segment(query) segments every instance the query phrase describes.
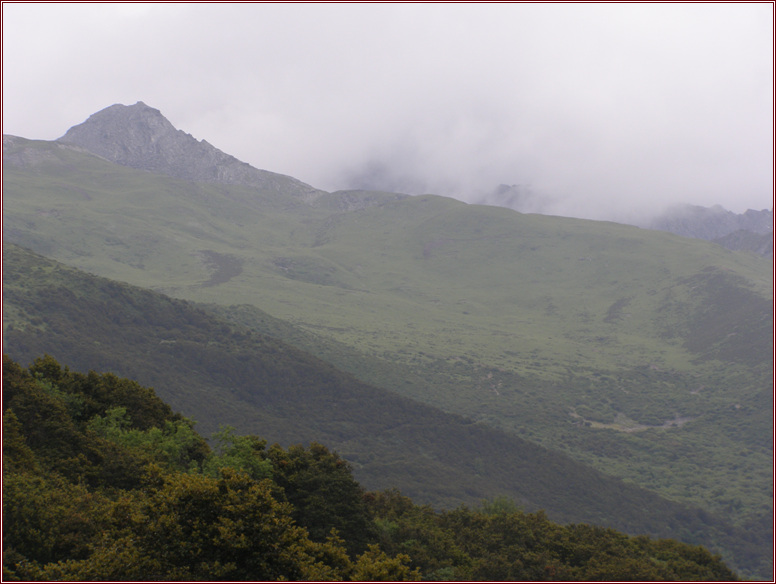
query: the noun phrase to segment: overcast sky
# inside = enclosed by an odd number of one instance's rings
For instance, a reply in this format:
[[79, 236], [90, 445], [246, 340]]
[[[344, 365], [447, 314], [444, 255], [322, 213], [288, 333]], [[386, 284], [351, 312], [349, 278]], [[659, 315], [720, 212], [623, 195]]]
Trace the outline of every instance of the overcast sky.
[[55, 139], [93, 113], [112, 104], [143, 102], [160, 110], [177, 127], [256, 167], [288, 174], [328, 191], [358, 186], [446, 194], [470, 201], [502, 184], [523, 184], [535, 196], [555, 202], [546, 211], [585, 217], [608, 218], [632, 209], [640, 212], [670, 203], [719, 204], [736, 212], [773, 206], [773, 5], [769, 3], [691, 4], [120, 4], [7, 4], [3, 4], [3, 132], [35, 139]]

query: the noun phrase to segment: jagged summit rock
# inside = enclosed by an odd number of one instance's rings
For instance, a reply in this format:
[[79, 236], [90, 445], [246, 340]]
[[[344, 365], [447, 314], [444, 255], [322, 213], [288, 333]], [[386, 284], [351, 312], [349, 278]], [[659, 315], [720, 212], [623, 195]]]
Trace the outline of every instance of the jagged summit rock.
[[647, 227], [654, 229], [669, 231], [683, 236], [711, 240], [719, 238], [740, 230], [750, 231], [757, 234], [765, 234], [773, 231], [773, 210], [764, 209], [759, 211], [750, 209], [743, 214], [739, 214], [729, 211], [718, 205], [707, 207], [686, 204], [671, 207], [650, 222]]
[[713, 239], [712, 241], [729, 249], [739, 251], [750, 251], [765, 256], [773, 256], [773, 231], [762, 234], [747, 230], [741, 229], [719, 238]]
[[771, 255], [773, 251], [773, 209], [754, 210], [750, 209], [741, 214], [734, 213], [718, 205], [711, 207], [684, 204], [671, 207], [641, 226], [648, 228], [671, 232], [678, 235], [712, 241], [732, 250], [749, 251], [763, 255]]
[[216, 148], [204, 140], [198, 140], [189, 134], [175, 128], [158, 110], [140, 101], [133, 105], [115, 104], [92, 115], [84, 122], [69, 129], [57, 142], [76, 145], [103, 158], [122, 165], [157, 173], [166, 174], [183, 180], [218, 182], [244, 185], [312, 200], [324, 192], [291, 177], [255, 168]]

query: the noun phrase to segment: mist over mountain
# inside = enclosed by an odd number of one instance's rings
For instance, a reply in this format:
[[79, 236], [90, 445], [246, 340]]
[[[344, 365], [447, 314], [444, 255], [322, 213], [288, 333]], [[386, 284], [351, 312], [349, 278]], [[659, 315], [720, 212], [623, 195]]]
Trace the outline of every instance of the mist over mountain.
[[321, 191], [291, 177], [255, 168], [216, 148], [204, 140], [199, 141], [189, 134], [175, 128], [158, 110], [140, 101], [130, 106], [115, 104], [92, 115], [84, 122], [69, 129], [57, 142], [76, 145], [112, 162], [138, 169], [161, 173], [185, 180], [215, 182], [244, 185], [310, 199], [317, 197]]
[[[681, 236], [712, 241], [732, 250], [751, 251], [760, 255], [773, 254], [773, 209], [747, 210], [743, 213], [735, 213], [717, 205], [710, 207], [686, 204], [675, 204], [657, 213], [636, 213], [617, 218], [602, 216], [601, 218], [645, 228], [670, 232]], [[474, 199], [473, 203], [505, 207], [525, 213], [535, 213], [553, 215], [563, 215], [564, 206], [562, 201], [533, 192], [530, 185], [511, 185], [501, 184], [494, 189]]]
[[759, 234], [746, 230], [739, 230], [722, 237], [711, 240], [733, 251], [750, 251], [765, 256], [773, 256], [774, 242], [774, 236], [772, 231], [764, 234]]
[[[245, 185], [290, 195], [310, 201], [322, 196], [323, 191], [290, 177], [256, 168], [173, 126], [158, 110], [140, 101], [132, 105], [115, 104], [92, 115], [84, 122], [71, 128], [57, 142], [77, 146], [113, 162], [133, 168], [162, 173], [179, 179]], [[430, 193], [462, 199], [470, 203], [500, 206], [523, 212], [565, 216], [579, 216], [592, 214], [573, 210], [564, 200], [534, 191], [529, 184], [502, 184], [485, 193], [473, 185], [451, 185], [422, 179], [415, 171], [400, 172], [390, 163], [373, 161], [341, 175], [343, 186], [350, 189], [394, 192], [414, 195]], [[752, 251], [765, 255], [773, 252], [767, 238], [751, 236], [773, 233], [773, 212], [749, 210], [739, 215], [719, 206], [709, 207], [679, 204], [668, 208], [656, 215], [633, 215], [627, 218], [610, 217], [603, 212], [592, 212], [593, 218], [616, 221], [646, 228], [667, 231], [684, 236], [714, 241], [731, 249]], [[727, 237], [738, 231], [745, 232], [735, 237]]]
[[750, 209], [741, 214], [737, 214], [727, 210], [719, 205], [708, 207], [693, 205], [678, 205], [669, 208], [659, 215], [646, 223], [645, 227], [667, 231], [683, 236], [709, 240], [715, 240], [741, 230], [763, 235], [773, 232], [773, 210], [764, 209], [759, 211]]
[[[707, 242], [625, 224], [548, 216], [565, 205], [528, 186], [500, 185], [475, 206], [449, 197], [366, 190], [323, 192], [287, 176], [260, 171], [175, 128], [157, 111], [141, 103], [110, 106], [52, 142], [4, 136], [4, 239], [80, 270], [190, 301], [205, 302], [224, 319], [254, 335], [265, 330], [368, 384], [568, 455], [583, 464], [676, 501], [693, 505], [755, 536], [756, 544], [738, 535], [724, 546], [746, 573], [771, 574], [771, 565], [758, 547], [772, 543], [772, 262], [753, 254], [733, 252]], [[769, 218], [755, 211], [740, 221], [721, 209], [708, 213], [702, 209], [666, 225], [726, 241], [730, 247], [765, 246]], [[44, 326], [62, 317], [59, 304], [46, 316], [40, 312], [50, 301], [72, 303], [56, 285], [44, 299], [26, 304], [30, 310], [6, 304], [3, 313], [27, 321], [43, 352], [54, 342]], [[108, 348], [107, 339], [129, 334], [128, 326], [100, 341], [89, 328], [95, 314], [119, 315], [99, 302], [80, 312], [87, 332], [65, 340], [74, 358], [96, 348], [117, 359], [126, 351]], [[188, 368], [206, 396], [210, 375], [224, 379], [223, 408], [226, 417], [248, 415], [232, 400], [233, 378], [223, 378], [223, 358], [215, 358]], [[272, 417], [261, 399], [262, 423], [313, 440], [324, 426], [300, 424], [295, 400], [283, 414], [294, 426]], [[334, 399], [329, 410], [355, 436], [376, 438]], [[157, 345], [170, 350], [191, 346], [191, 335], [171, 324]], [[471, 470], [485, 484], [494, 484], [490, 457], [474, 455]], [[391, 169], [376, 165], [361, 177], [363, 188], [385, 185]], [[26, 302], [44, 274], [25, 272], [31, 276], [16, 298]], [[433, 441], [443, 454], [460, 457], [461, 449]], [[389, 464], [372, 450], [359, 464]], [[196, 404], [208, 418], [215, 412], [206, 399]], [[682, 521], [676, 536], [692, 542]], [[215, 334], [207, 333], [202, 348], [209, 352]], [[181, 391], [188, 395], [195, 382], [182, 381]], [[409, 174], [393, 186], [412, 186]], [[257, 377], [246, 369], [245, 380], [252, 385]], [[136, 306], [133, 313], [147, 319], [146, 310]], [[271, 327], [256, 310], [272, 316]], [[406, 426], [390, 427], [406, 437]], [[417, 425], [427, 433], [427, 418]]]
[[501, 184], [492, 190], [475, 198], [472, 202], [478, 204], [500, 206], [508, 208], [524, 213], [555, 214], [553, 210], [558, 201], [550, 197], [537, 194], [533, 190], [530, 185], [516, 184], [511, 185]]
[[[563, 194], [554, 193], [541, 186], [536, 187], [529, 182], [499, 184], [495, 187], [491, 186], [494, 173], [483, 170], [479, 175], [456, 175], [437, 161], [429, 168], [425, 168], [422, 162], [428, 158], [428, 153], [408, 145], [386, 152], [383, 157], [362, 162], [344, 170], [338, 175], [337, 180], [345, 188], [402, 192], [414, 195], [430, 193], [450, 197], [470, 203], [503, 207], [521, 212], [609, 221], [666, 231], [683, 236], [713, 241], [730, 249], [768, 255], [772, 250], [773, 216], [772, 209], [755, 210], [749, 209], [742, 213], [735, 213], [717, 204], [710, 207], [682, 202], [680, 198], [673, 204], [664, 204], [665, 195], [637, 200], [630, 200], [625, 196], [615, 204], [602, 204], [598, 195], [582, 185]], [[743, 232], [736, 236], [730, 235], [739, 231]]]

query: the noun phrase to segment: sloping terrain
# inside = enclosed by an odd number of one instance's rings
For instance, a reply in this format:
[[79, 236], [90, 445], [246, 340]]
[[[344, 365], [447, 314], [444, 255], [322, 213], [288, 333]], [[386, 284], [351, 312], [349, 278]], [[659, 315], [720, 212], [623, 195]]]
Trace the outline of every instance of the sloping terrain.
[[[753, 425], [761, 436], [773, 435], [770, 419], [741, 406], [772, 387], [772, 273], [765, 259], [724, 250], [709, 243], [616, 224], [520, 214], [495, 207], [472, 206], [441, 197], [358, 192], [324, 194], [312, 202], [238, 185], [184, 181], [116, 165], [65, 144], [9, 139], [4, 178], [4, 238], [91, 272], [194, 300], [226, 305], [250, 305], [365, 354], [411, 370], [419, 381], [394, 388], [411, 397], [565, 450], [611, 473], [720, 510], [738, 498], [754, 506], [768, 505], [770, 452], [753, 452], [742, 474], [736, 453], [749, 445], [731, 437], [730, 448], [707, 448], [704, 415], [727, 410], [736, 431]], [[664, 440], [663, 427], [697, 445], [688, 452], [688, 467], [667, 480], [645, 478], [666, 476], [672, 448], [658, 446], [665, 465], [655, 467], [655, 447]], [[710, 457], [723, 476], [699, 477], [693, 465]], [[600, 441], [630, 444], [627, 456], [612, 457]], [[361, 370], [369, 383], [384, 384], [379, 373]], [[725, 493], [715, 496], [722, 477]]]
[[739, 251], [750, 251], [766, 257], [773, 258], [773, 249], [774, 237], [773, 232], [763, 234], [759, 234], [746, 230], [739, 230], [718, 238], [712, 241], [729, 249]]
[[438, 581], [631, 581], [739, 581], [738, 576], [705, 548], [668, 539], [630, 537], [612, 529], [582, 524], [564, 526], [551, 522], [544, 512], [526, 513], [504, 498], [485, 502], [478, 510], [462, 506], [450, 512], [417, 505], [396, 491], [368, 492], [353, 478], [349, 463], [319, 443], [282, 448], [255, 435], [237, 436], [229, 428], [218, 434], [214, 450], [192, 427], [191, 421], [176, 413], [149, 388], [111, 373], [76, 373], [49, 356], [37, 358], [26, 370], [3, 354], [3, 581]]
[[632, 533], [667, 535], [730, 550], [741, 544], [724, 533], [738, 531], [734, 527], [695, 508], [684, 506], [605, 476], [568, 458], [516, 437], [364, 384], [285, 343], [225, 323], [187, 302], [82, 273], [7, 243], [4, 248], [6, 330], [4, 350], [13, 358], [28, 363], [45, 352], [57, 359], [68, 359], [73, 368], [104, 370], [132, 376], [153, 387], [160, 396], [210, 434], [221, 424], [233, 424], [243, 433], [254, 433], [285, 444], [322, 440], [333, 447], [354, 465], [356, 477], [370, 488], [400, 488], [418, 501], [445, 507], [506, 495], [533, 509], [543, 508], [557, 520], [617, 526]]
[[203, 140], [199, 141], [182, 131], [176, 130], [160, 111], [140, 102], [132, 106], [116, 104], [94, 114], [84, 122], [69, 129], [67, 133], [57, 141], [62, 144], [72, 144], [107, 160], [129, 167], [160, 173], [187, 180], [247, 185], [271, 192], [308, 199], [313, 199], [323, 192], [288, 176], [257, 169], [219, 150]]
[[114, 164], [72, 145], [5, 137], [4, 142], [4, 238], [89, 272], [215, 306], [223, 318], [281, 337], [375, 385], [526, 438], [675, 499], [697, 505], [766, 537], [772, 510], [772, 377], [773, 334], [772, 261], [705, 242], [618, 224], [522, 214], [501, 208], [470, 205], [442, 197], [356, 191], [294, 196], [283, 185], [269, 189], [243, 184], [196, 182]]
[[694, 237], [709, 240], [716, 240], [737, 231], [743, 231], [760, 235], [773, 234], [773, 209], [756, 210], [750, 209], [743, 213], [737, 214], [726, 210], [720, 206], [708, 207], [693, 205], [677, 205], [666, 210], [660, 215], [652, 219], [648, 226], [654, 229], [660, 229], [688, 237]]
[[[707, 207], [695, 205], [680, 204], [671, 206], [663, 210], [659, 215], [642, 217], [633, 216], [626, 223], [646, 228], [670, 232], [685, 237], [697, 238], [713, 242], [732, 250], [752, 252], [773, 259], [773, 209], [755, 210], [751, 209], [739, 214], [729, 211], [718, 205]], [[537, 195], [527, 185], [506, 185], [502, 184], [489, 193], [475, 198], [475, 202], [503, 207], [526, 213], [547, 213], [553, 206], [553, 200], [549, 197]]]
[[[583, 362], [608, 367], [652, 365], [691, 369], [696, 356], [682, 337], [701, 301], [681, 282], [709, 270], [722, 271], [766, 303], [750, 310], [763, 312], [772, 294], [772, 274], [766, 260], [721, 250], [706, 243], [616, 224], [521, 214], [493, 207], [471, 206], [438, 196], [401, 197], [385, 193], [331, 193], [308, 205], [296, 199], [240, 186], [181, 181], [119, 166], [55, 143], [16, 141], [8, 153], [4, 178], [4, 227], [6, 239], [101, 275], [159, 288], [178, 296], [224, 304], [253, 303], [279, 317], [331, 332], [332, 336], [356, 346], [393, 351], [402, 343], [413, 352], [448, 358], [465, 354], [515, 372], [530, 370], [527, 357], [551, 355], [554, 365], [534, 373], [557, 378], [557, 370]], [[41, 162], [18, 166], [7, 160], [38, 158]], [[733, 346], [739, 339], [722, 336], [714, 341]], [[767, 342], [766, 325], [754, 332]]]

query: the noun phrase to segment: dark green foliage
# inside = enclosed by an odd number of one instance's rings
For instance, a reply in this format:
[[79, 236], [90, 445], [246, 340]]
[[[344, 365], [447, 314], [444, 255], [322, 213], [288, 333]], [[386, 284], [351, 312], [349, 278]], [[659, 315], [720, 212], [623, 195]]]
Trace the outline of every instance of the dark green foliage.
[[[140, 468], [154, 457], [142, 448], [120, 448], [115, 435], [111, 436], [99, 421], [110, 412], [127, 412], [127, 406], [114, 404], [129, 404], [132, 414], [126, 414], [123, 420], [125, 431], [139, 433], [154, 429], [161, 434], [161, 429], [149, 424], [158, 424], [164, 428], [185, 423], [150, 390], [132, 381], [109, 374], [99, 375], [93, 372], [86, 375], [60, 369], [56, 361], [49, 356], [34, 360], [27, 373], [21, 372], [14, 362], [4, 355], [4, 407], [13, 413], [13, 419], [24, 429], [26, 445], [38, 453], [39, 460], [52, 470], [75, 482], [84, 481], [93, 486], [126, 488], [137, 485]], [[186, 446], [185, 457], [201, 463], [207, 452], [207, 445], [200, 437], [192, 435]]]
[[[562, 526], [549, 521], [544, 513], [525, 514], [507, 499], [494, 500], [477, 511], [463, 507], [446, 513], [419, 506], [397, 492], [368, 493], [353, 479], [349, 464], [322, 445], [265, 448], [267, 442], [254, 436], [237, 436], [228, 428], [219, 433], [218, 453], [210, 452], [185, 419], [170, 413], [144, 428], [132, 420], [147, 420], [158, 399], [152, 391], [111, 375], [80, 375], [61, 368], [50, 356], [38, 360], [26, 371], [4, 356], [3, 391], [9, 397], [4, 417], [3, 520], [3, 580], [169, 581], [322, 580], [387, 581], [429, 579], [500, 580], [523, 579], [560, 580], [732, 580], [736, 576], [705, 549], [671, 541], [629, 537], [613, 530], [583, 525]], [[118, 401], [137, 401], [137, 408], [112, 405], [104, 395], [106, 410], [87, 419], [81, 408], [97, 387], [115, 388]], [[115, 467], [128, 463], [136, 476], [131, 481]], [[63, 437], [70, 442], [65, 447], [56, 441]]]
[[195, 474], [178, 474], [164, 477], [164, 483], [140, 503], [140, 515], [134, 517], [130, 530], [138, 537], [136, 545], [145, 561], [153, 563], [153, 572], [175, 579], [194, 580], [276, 580], [281, 577], [293, 580], [304, 578], [303, 566], [306, 554], [303, 547], [306, 537], [304, 531], [294, 526], [287, 507], [276, 501], [271, 494], [272, 486], [267, 482], [258, 482], [243, 474], [225, 471], [222, 477], [215, 479]]
[[486, 504], [480, 511], [464, 507], [441, 513], [413, 505], [411, 501], [395, 492], [373, 494], [369, 499], [379, 527], [381, 547], [388, 551], [409, 553], [413, 565], [430, 579], [441, 580], [514, 581], [558, 580], [577, 581], [606, 581], [735, 580], [736, 576], [716, 557], [703, 548], [691, 546], [671, 540], [653, 540], [647, 537], [629, 537], [614, 530], [582, 524], [564, 526], [550, 522], [543, 512], [527, 514], [501, 501]]
[[[228, 428], [218, 435], [220, 446], [215, 454], [193, 430], [190, 422], [173, 413], [151, 390], [111, 374], [75, 374], [48, 356], [36, 360], [26, 371], [4, 355], [3, 393], [5, 398], [3, 483], [4, 573], [5, 580], [207, 580], [346, 579], [363, 575], [365, 564], [390, 577], [413, 577], [403, 557], [388, 557], [376, 547], [368, 549], [369, 556], [348, 556], [344, 541], [321, 530], [339, 527], [354, 539], [346, 547], [364, 552], [370, 539], [371, 520], [364, 506], [361, 487], [353, 480], [347, 464], [322, 446], [285, 452], [277, 446], [265, 453], [266, 441], [253, 436], [236, 436]], [[273, 471], [273, 460], [291, 460], [288, 475]], [[299, 500], [299, 508], [286, 501], [285, 486], [290, 499]], [[306, 524], [316, 531], [317, 537], [310, 539]], [[88, 408], [101, 413], [87, 416]], [[322, 492], [327, 500], [315, 498]], [[270, 479], [273, 474], [283, 485]]]
[[295, 509], [292, 514], [299, 524], [306, 527], [313, 541], [324, 541], [333, 528], [345, 539], [351, 556], [365, 551], [368, 543], [374, 539], [374, 531], [364, 499], [364, 490], [353, 478], [349, 464], [321, 444], [313, 443], [307, 448], [297, 444], [285, 450], [276, 444], [267, 451], [267, 458], [272, 464], [274, 481], [283, 489], [286, 498]]
[[125, 406], [107, 409], [104, 416], [95, 415], [88, 423], [88, 430], [131, 451], [136, 452], [161, 461], [166, 465], [177, 470], [199, 469], [208, 453], [208, 446], [193, 430], [193, 424], [187, 420], [166, 420], [162, 425], [149, 428], [145, 430], [133, 427]]
[[17, 417], [11, 410], [7, 410], [3, 415], [2, 424], [2, 438], [3, 456], [4, 464], [3, 469], [12, 472], [37, 471], [38, 467], [33, 450], [28, 445], [21, 425]]
[[230, 468], [242, 471], [254, 479], [270, 478], [272, 474], [272, 463], [265, 458], [264, 451], [267, 442], [255, 436], [237, 436], [233, 428], [228, 427], [215, 434], [214, 438], [218, 443], [215, 454], [206, 460], [203, 466], [203, 473], [216, 478], [223, 468]]

